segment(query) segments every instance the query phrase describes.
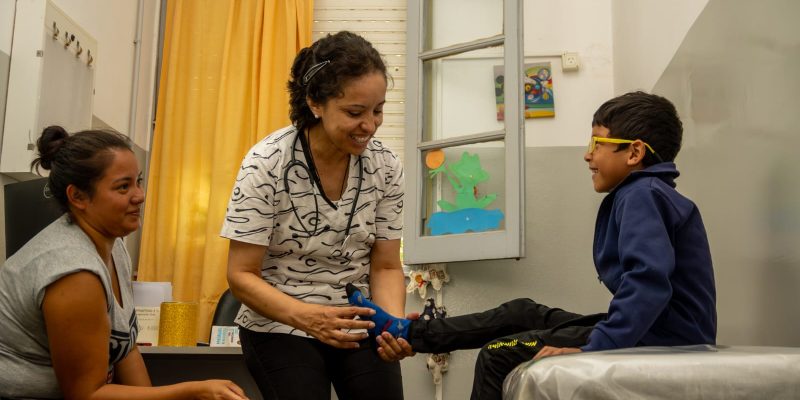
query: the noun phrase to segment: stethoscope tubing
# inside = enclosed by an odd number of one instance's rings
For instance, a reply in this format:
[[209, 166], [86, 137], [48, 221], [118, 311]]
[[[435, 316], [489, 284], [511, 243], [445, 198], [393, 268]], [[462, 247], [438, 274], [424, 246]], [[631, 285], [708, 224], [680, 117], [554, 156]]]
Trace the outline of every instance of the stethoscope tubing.
[[[319, 211], [319, 202], [316, 187], [317, 186], [312, 173], [308, 165], [296, 158], [297, 144], [301, 137], [302, 132], [298, 131], [294, 139], [291, 150], [291, 159], [284, 169], [283, 173], [284, 189], [288, 195], [291, 207], [294, 214], [303, 230], [306, 235], [305, 238], [310, 238], [318, 235], [330, 229], [329, 224], [319, 230], [319, 222], [321, 219], [321, 215]], [[295, 206], [292, 193], [289, 186], [289, 174], [294, 167], [300, 168], [305, 171], [308, 178], [311, 182], [313, 193], [316, 217], [313, 220], [313, 230], [310, 230], [303, 221], [298, 212], [298, 208]], [[357, 190], [352, 205], [345, 231], [345, 239], [349, 234], [362, 188], [363, 176], [363, 163], [362, 156], [358, 155], [358, 177]], [[300, 237], [295, 233], [292, 237]], [[303, 178], [298, 175], [301, 180]], [[320, 195], [322, 191], [320, 188]]]

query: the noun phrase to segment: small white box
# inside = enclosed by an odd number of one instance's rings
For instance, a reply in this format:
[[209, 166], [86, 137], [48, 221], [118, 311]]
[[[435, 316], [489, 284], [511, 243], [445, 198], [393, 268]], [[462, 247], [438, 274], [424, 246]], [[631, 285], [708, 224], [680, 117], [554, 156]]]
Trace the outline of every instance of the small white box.
[[239, 326], [212, 326], [211, 336], [209, 339], [209, 343], [211, 347], [240, 347], [241, 343], [239, 337]]
[[578, 53], [574, 52], [566, 52], [562, 54], [562, 71], [575, 71], [579, 69], [580, 64], [578, 56]]
[[138, 329], [137, 344], [157, 346], [158, 342], [160, 317], [160, 307], [154, 307], [136, 306], [135, 311], [137, 315], [137, 327]]

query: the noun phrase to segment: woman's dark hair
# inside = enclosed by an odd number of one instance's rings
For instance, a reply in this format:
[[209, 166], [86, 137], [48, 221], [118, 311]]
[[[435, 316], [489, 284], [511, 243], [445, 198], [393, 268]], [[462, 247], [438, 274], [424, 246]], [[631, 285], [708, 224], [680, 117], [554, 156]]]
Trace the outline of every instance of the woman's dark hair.
[[37, 141], [38, 157], [31, 162], [31, 170], [38, 173], [40, 168], [50, 171], [48, 182], [49, 190], [57, 200], [63, 212], [69, 212], [66, 190], [70, 183], [91, 197], [94, 193], [96, 181], [100, 179], [113, 159], [112, 149], [131, 150], [130, 140], [123, 135], [116, 132], [103, 130], [86, 130], [69, 135], [61, 126], [50, 126], [45, 128]]
[[290, 94], [290, 119], [300, 132], [318, 123], [306, 101], [307, 97], [317, 104], [324, 104], [329, 98], [343, 96], [343, 86], [352, 79], [374, 72], [380, 72], [388, 79], [385, 63], [380, 54], [369, 42], [360, 36], [348, 31], [341, 31], [333, 35], [329, 34], [313, 43], [310, 47], [304, 48], [296, 56], [291, 69], [291, 76], [287, 86]]
[[[607, 101], [596, 111], [593, 117], [592, 126], [601, 126], [609, 129], [609, 136], [616, 138], [632, 140], [640, 139], [651, 146], [658, 155], [658, 159], [649, 152], [645, 150], [645, 156], [642, 162], [645, 167], [664, 161], [674, 161], [681, 147], [683, 127], [675, 107], [667, 98], [656, 95], [638, 91], [624, 94]], [[620, 144], [618, 149], [626, 149], [628, 144]]]

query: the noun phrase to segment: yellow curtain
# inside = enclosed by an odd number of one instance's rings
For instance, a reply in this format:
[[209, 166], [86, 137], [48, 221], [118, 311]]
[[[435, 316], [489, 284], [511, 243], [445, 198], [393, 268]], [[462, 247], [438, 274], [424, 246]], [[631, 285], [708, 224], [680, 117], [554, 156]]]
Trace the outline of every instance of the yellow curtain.
[[241, 159], [249, 148], [264, 135], [288, 124], [288, 94], [285, 86], [293, 59], [299, 49], [310, 44], [314, 0], [169, 0], [167, 6], [162, 65], [155, 128], [151, 149], [138, 277], [141, 281], [172, 281], [174, 300], [199, 302], [198, 340], [207, 341], [214, 308], [219, 297], [227, 287], [226, 272], [228, 241], [218, 236], [232, 187]]

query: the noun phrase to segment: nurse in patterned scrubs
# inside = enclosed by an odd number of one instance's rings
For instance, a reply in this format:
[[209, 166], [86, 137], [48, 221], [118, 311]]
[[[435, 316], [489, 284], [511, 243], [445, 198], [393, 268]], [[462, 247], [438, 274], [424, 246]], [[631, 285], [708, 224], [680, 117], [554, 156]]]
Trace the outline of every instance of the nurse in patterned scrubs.
[[399, 157], [373, 138], [383, 119], [388, 77], [383, 59], [367, 40], [348, 31], [326, 36], [300, 51], [293, 64], [289, 81], [291, 125], [271, 133], [248, 151], [236, 178], [221, 235], [231, 239], [227, 278], [234, 295], [244, 303], [236, 318], [247, 365], [266, 399], [331, 399], [331, 383], [340, 399], [402, 399], [402, 383], [399, 363], [381, 360], [364, 330], [375, 325], [353, 317], [372, 315], [370, 309], [349, 306], [344, 285], [352, 283], [395, 317], [404, 315], [405, 295], [399, 251], [402, 226], [403, 172]]
[[136, 346], [137, 328], [131, 286], [131, 261], [121, 238], [138, 229], [144, 196], [138, 164], [127, 138], [115, 132], [85, 131], [70, 135], [61, 127], [52, 126], [45, 129], [37, 143], [39, 157], [33, 161], [33, 168], [50, 170], [47, 187], [65, 213], [34, 237], [0, 267], [0, 399], [25, 398], [110, 399], [246, 399], [242, 390], [230, 381], [187, 382], [168, 386], [152, 387], [143, 359]]

